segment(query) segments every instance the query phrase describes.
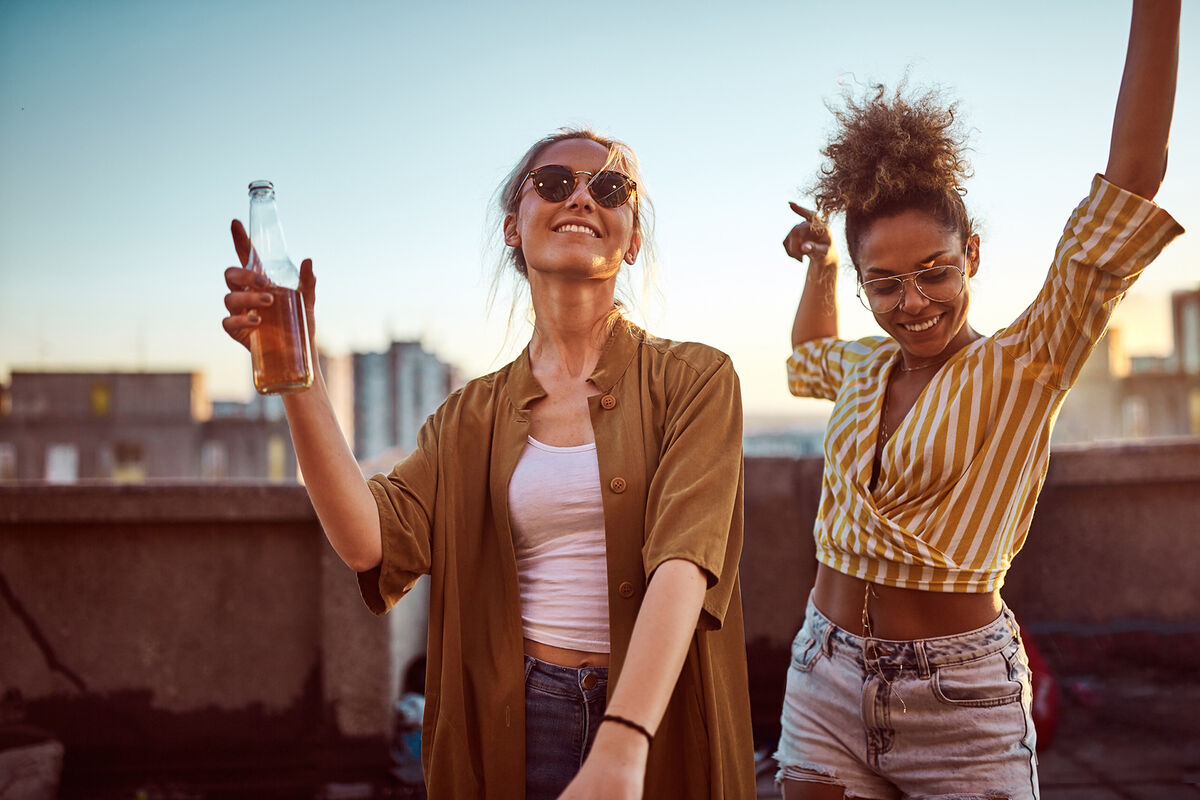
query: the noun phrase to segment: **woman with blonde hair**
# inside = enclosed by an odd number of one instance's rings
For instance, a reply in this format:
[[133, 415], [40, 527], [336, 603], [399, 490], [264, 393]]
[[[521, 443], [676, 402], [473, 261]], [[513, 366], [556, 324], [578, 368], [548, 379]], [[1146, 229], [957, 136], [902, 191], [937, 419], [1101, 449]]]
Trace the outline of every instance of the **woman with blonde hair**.
[[[1051, 427], [1056, 413], [1123, 293], [1181, 228], [1151, 201], [1164, 177], [1175, 86], [1179, 0], [1135, 0], [1126, 62], [1114, 122], [1108, 165], [1067, 223], [1040, 295], [1010, 326], [985, 337], [967, 323], [971, 279], [980, 266], [981, 249], [959, 187], [969, 172], [953, 111], [933, 93], [911, 98], [879, 88], [837, 114], [839, 129], [823, 153], [829, 159], [816, 184], [816, 211], [792, 206], [804, 219], [784, 240], [789, 256], [809, 259], [806, 283], [793, 324], [789, 382], [793, 394], [834, 400], [825, 442], [825, 473], [816, 527], [818, 573], [803, 625], [793, 644], [777, 759], [785, 799], [1038, 797], [1028, 664], [1015, 622], [998, 594], [1007, 568], [1024, 541], [1047, 467]], [[838, 259], [823, 218], [841, 212], [860, 299], [888, 336], [838, 340], [834, 290]]]
[[[528, 283], [534, 319], [530, 343], [515, 361], [453, 393], [420, 430], [417, 449], [390, 472], [364, 482], [338, 427], [320, 374], [311, 390], [283, 397], [308, 491], [330, 543], [358, 576], [362, 595], [373, 613], [385, 613], [424, 574], [431, 574], [427, 688], [422, 754], [428, 791], [434, 798], [750, 798], [755, 790], [738, 569], [742, 532], [741, 406], [738, 379], [728, 356], [704, 345], [659, 340], [627, 321], [613, 300], [617, 277], [638, 258], [649, 237], [648, 206], [633, 152], [619, 142], [585, 130], [564, 130], [534, 143], [499, 192], [506, 257]], [[243, 345], [268, 299], [250, 271], [227, 269], [226, 330]], [[305, 261], [301, 286], [312, 330], [314, 285], [311, 262]], [[243, 266], [251, 248], [238, 222], [233, 236]]]

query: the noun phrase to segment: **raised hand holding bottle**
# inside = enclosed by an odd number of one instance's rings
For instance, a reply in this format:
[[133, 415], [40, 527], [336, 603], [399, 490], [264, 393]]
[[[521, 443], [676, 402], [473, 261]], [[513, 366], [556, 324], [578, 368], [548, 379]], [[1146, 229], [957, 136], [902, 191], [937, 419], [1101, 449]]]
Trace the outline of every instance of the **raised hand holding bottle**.
[[313, 376], [304, 304], [299, 290], [300, 273], [288, 255], [278, 214], [273, 185], [268, 181], [255, 181], [250, 184], [249, 234], [251, 250], [246, 269], [262, 274], [270, 282], [260, 290], [272, 295], [272, 302], [258, 311], [261, 321], [249, 335], [255, 388], [260, 394], [282, 394], [306, 389], [311, 385]]

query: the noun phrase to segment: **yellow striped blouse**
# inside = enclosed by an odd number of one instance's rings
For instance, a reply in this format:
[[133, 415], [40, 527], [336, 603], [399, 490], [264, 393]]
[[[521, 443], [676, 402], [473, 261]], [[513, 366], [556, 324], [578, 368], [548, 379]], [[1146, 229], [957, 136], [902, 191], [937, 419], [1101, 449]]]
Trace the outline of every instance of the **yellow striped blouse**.
[[890, 586], [948, 592], [985, 592], [1000, 587], [1012, 559], [1024, 543], [1048, 465], [1051, 428], [1064, 397], [1105, 328], [1117, 303], [1140, 273], [1183, 228], [1154, 204], [1095, 176], [1090, 193], [1069, 218], [1044, 285], [1034, 302], [1009, 326], [966, 347], [941, 367], [882, 450], [882, 465], [874, 493], [869, 487], [886, 379], [900, 352], [892, 338], [874, 337], [851, 341], [820, 339], [801, 344], [788, 361], [789, 387], [794, 395], [835, 400], [825, 439], [822, 498], [815, 528], [818, 561], [849, 575]]

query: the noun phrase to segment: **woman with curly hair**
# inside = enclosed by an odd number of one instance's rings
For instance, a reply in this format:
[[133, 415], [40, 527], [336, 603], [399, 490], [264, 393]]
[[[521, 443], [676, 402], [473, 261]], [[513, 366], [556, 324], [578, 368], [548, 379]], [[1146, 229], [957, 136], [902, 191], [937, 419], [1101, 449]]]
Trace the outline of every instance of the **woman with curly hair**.
[[[343, 438], [319, 371], [311, 389], [283, 397], [287, 418], [310, 498], [332, 547], [357, 574], [360, 591], [370, 611], [383, 615], [425, 574], [431, 575], [422, 761], [430, 798], [517, 800], [753, 797], [755, 781], [738, 571], [742, 532], [741, 399], [738, 378], [729, 356], [703, 344], [660, 340], [627, 321], [614, 297], [618, 279], [650, 246], [650, 209], [635, 157], [628, 145], [588, 130], [565, 129], [533, 143], [500, 187], [497, 221], [505, 246], [503, 261], [527, 283], [534, 316], [532, 338], [517, 360], [453, 393], [419, 430], [417, 449], [390, 471], [365, 480]], [[243, 345], [271, 299], [253, 271], [229, 268], [225, 330]], [[312, 337], [315, 281], [311, 261], [303, 262], [300, 281]], [[234, 244], [244, 266], [251, 246], [240, 223], [234, 222]]]
[[[779, 746], [780, 779], [785, 799], [1039, 797], [1029, 671], [1015, 622], [998, 594], [1006, 571], [1024, 541], [1047, 468], [1051, 427], [1056, 413], [1123, 294], [1159, 251], [1183, 230], [1151, 201], [1164, 177], [1177, 65], [1179, 1], [1136, 0], [1107, 166], [1068, 221], [1040, 294], [1011, 325], [987, 337], [968, 324], [970, 281], [980, 266], [980, 241], [963, 202], [961, 184], [970, 172], [952, 106], [944, 107], [935, 93], [909, 98], [877, 87], [863, 101], [848, 100], [815, 188], [816, 211], [792, 206], [804, 219], [784, 239], [789, 256], [810, 261], [793, 328], [788, 380], [793, 394], [835, 401], [825, 440], [825, 472], [815, 533], [819, 566], [803, 626], [793, 643]], [[847, 246], [863, 301], [887, 336], [839, 341], [833, 293], [838, 259], [823, 218], [844, 213]]]

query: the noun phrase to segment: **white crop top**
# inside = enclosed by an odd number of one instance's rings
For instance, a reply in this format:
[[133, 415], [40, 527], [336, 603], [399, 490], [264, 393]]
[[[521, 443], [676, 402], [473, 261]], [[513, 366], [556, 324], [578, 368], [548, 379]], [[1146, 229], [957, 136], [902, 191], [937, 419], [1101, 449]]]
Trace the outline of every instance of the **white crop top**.
[[595, 653], [609, 653], [610, 643], [605, 534], [600, 478], [595, 443], [565, 447], [546, 445], [529, 437], [509, 484], [509, 507], [519, 579], [524, 637], [544, 644]]

